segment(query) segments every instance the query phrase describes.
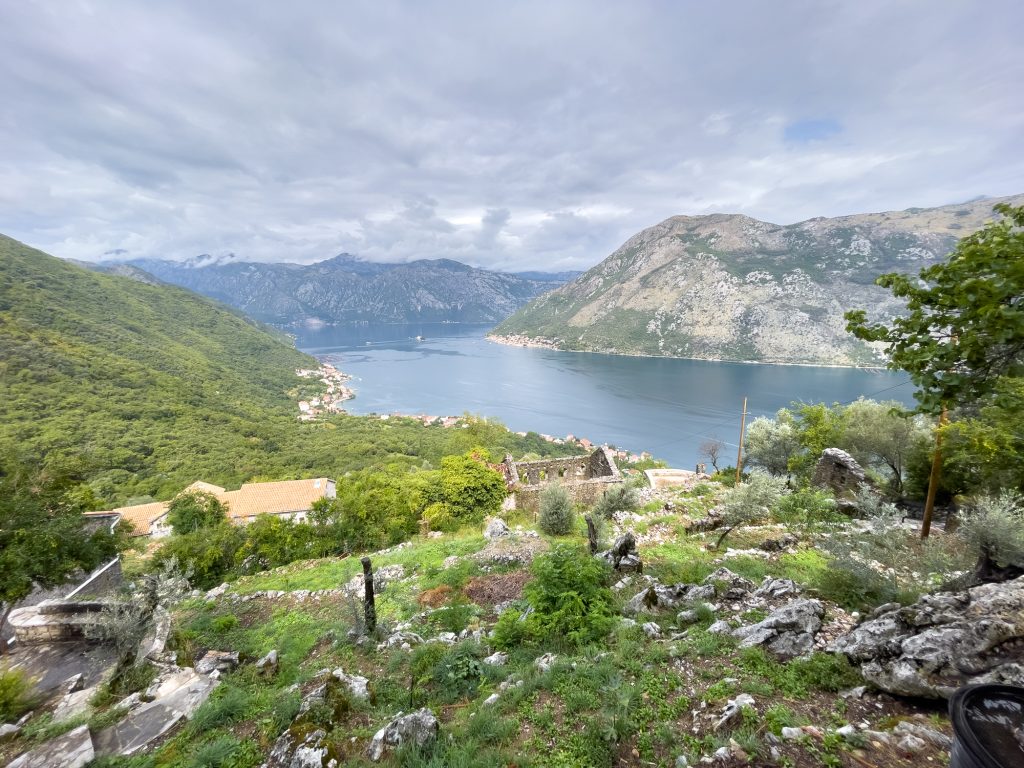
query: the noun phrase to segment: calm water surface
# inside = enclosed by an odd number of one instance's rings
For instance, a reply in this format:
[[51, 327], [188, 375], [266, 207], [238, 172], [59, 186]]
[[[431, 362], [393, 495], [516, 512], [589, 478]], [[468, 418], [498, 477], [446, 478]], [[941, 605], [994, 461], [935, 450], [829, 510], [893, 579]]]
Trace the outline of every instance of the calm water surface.
[[676, 467], [690, 468], [701, 459], [698, 446], [707, 438], [718, 438], [729, 446], [727, 463], [734, 463], [743, 398], [748, 396], [748, 417], [771, 414], [794, 401], [849, 402], [862, 395], [912, 404], [912, 387], [904, 374], [884, 371], [727, 363], [566, 352], [498, 345], [484, 340], [488, 325], [425, 324], [327, 328], [301, 331], [297, 341], [299, 348], [328, 361], [354, 377], [355, 399], [347, 404], [351, 413], [425, 413], [438, 416], [471, 413], [498, 418], [514, 431], [530, 430], [558, 436], [573, 434], [638, 452], [646, 449]]

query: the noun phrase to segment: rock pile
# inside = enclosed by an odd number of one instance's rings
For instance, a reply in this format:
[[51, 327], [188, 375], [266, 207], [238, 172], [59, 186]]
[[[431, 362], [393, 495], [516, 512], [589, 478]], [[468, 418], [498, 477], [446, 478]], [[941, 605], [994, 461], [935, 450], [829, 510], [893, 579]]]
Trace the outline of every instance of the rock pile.
[[632, 532], [628, 532], [617, 538], [610, 549], [594, 555], [605, 562], [614, 570], [621, 573], [642, 573], [642, 562], [639, 556], [636, 545], [636, 538]]
[[929, 594], [907, 607], [883, 605], [866, 621], [833, 643], [829, 650], [846, 654], [868, 682], [890, 693], [931, 698], [949, 698], [958, 687], [974, 683], [1001, 683], [1024, 686], [1024, 576], [1009, 582], [985, 584], [960, 592]]

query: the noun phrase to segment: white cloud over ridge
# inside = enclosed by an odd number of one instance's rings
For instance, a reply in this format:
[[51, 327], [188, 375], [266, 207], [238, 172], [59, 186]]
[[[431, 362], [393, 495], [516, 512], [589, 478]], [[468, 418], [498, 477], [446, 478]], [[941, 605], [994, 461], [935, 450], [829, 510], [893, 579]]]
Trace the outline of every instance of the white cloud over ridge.
[[185, 259], [204, 253], [267, 261], [314, 261], [347, 251], [378, 262], [444, 257], [498, 269], [567, 269], [591, 266], [637, 231], [672, 215], [735, 211], [782, 224], [816, 216], [941, 204], [1024, 191], [1024, 63], [1017, 36], [1024, 9], [1019, 3], [754, 2], [702, 4], [642, 2], [393, 3], [136, 3], [125, 0], [8, 4], [0, 14], [0, 231], [61, 256], [94, 260], [123, 249], [130, 256]]

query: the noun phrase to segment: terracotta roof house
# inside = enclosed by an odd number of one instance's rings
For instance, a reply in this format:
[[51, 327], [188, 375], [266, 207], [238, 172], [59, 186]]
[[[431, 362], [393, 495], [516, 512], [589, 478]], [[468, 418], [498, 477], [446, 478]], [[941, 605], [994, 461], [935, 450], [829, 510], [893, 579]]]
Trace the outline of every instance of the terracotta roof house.
[[[243, 525], [253, 521], [260, 514], [278, 515], [300, 522], [305, 521], [314, 502], [322, 498], [334, 498], [336, 493], [334, 480], [326, 478], [244, 484], [237, 491], [228, 491], [221, 487], [201, 481], [193, 482], [181, 493], [196, 492], [210, 493], [228, 508], [228, 517], [233, 523]], [[112, 510], [85, 513], [89, 516], [119, 515], [121, 520], [129, 526], [132, 536], [150, 536], [157, 538], [171, 534], [171, 528], [166, 518], [169, 502], [153, 502], [145, 504], [119, 508]]]

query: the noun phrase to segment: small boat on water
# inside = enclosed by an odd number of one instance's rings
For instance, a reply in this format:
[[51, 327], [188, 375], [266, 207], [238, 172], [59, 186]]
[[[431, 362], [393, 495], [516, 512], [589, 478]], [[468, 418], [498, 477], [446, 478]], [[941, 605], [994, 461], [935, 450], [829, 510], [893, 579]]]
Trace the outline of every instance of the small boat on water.
[[425, 340], [425, 337], [422, 335], [417, 335], [415, 338], [416, 341], [420, 342]]

